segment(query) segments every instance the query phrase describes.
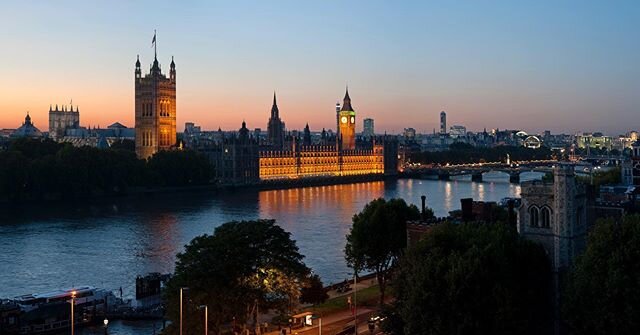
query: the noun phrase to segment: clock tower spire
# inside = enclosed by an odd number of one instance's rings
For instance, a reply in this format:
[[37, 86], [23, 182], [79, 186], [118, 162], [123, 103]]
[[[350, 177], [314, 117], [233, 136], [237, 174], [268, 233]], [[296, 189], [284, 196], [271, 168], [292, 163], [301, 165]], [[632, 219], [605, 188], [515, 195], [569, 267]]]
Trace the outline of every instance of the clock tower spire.
[[339, 112], [339, 132], [340, 136], [339, 139], [342, 143], [341, 142], [341, 146], [343, 150], [355, 150], [355, 139], [356, 115], [355, 111], [352, 106], [347, 86], [342, 106]]

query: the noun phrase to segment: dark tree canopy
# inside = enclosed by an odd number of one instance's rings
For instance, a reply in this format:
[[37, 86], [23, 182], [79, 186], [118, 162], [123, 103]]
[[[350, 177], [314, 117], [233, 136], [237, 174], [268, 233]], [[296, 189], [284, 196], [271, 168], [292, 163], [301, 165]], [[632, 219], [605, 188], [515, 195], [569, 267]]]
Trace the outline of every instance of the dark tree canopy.
[[408, 250], [402, 261], [393, 284], [396, 301], [384, 325], [391, 334], [448, 334], [540, 334], [549, 332], [552, 314], [551, 295], [551, 271], [549, 262], [542, 247], [522, 239], [511, 228], [501, 224], [457, 224], [445, 223], [435, 227], [416, 245]]
[[[166, 295], [167, 315], [174, 325], [169, 331], [175, 334], [179, 311], [179, 287], [189, 287], [189, 297], [184, 306], [191, 310], [200, 305], [208, 305], [210, 329], [217, 333], [223, 325], [235, 320], [242, 325], [255, 321], [256, 312], [270, 309], [285, 311], [291, 301], [298, 301], [302, 283], [307, 277], [310, 271], [303, 262], [303, 258], [290, 234], [275, 224], [275, 220], [258, 220], [254, 221], [230, 222], [219, 226], [212, 235], [204, 235], [194, 238], [177, 257], [175, 274], [167, 285]], [[190, 314], [184, 322], [194, 331], [202, 329], [202, 320]]]
[[381, 294], [380, 303], [384, 302], [384, 295], [386, 286], [387, 272], [394, 264], [406, 247], [407, 240], [406, 229], [407, 220], [417, 220], [421, 216], [416, 205], [407, 205], [403, 199], [392, 199], [387, 201], [381, 197], [367, 204], [364, 209], [353, 217], [353, 225], [347, 239], [345, 250], [345, 257], [349, 266], [357, 271], [368, 270], [376, 273]]
[[578, 258], [574, 267], [568, 276], [563, 302], [563, 313], [572, 334], [636, 334], [640, 328], [640, 216], [625, 216], [620, 224], [610, 220], [599, 220], [594, 227], [589, 236], [587, 247], [583, 255]]
[[308, 303], [314, 305], [324, 303], [329, 297], [327, 291], [324, 286], [320, 278], [317, 274], [312, 274], [308, 279], [306, 285], [302, 288], [301, 293], [300, 299], [301, 303]]
[[190, 150], [183, 150], [179, 151], [159, 151], [147, 160], [147, 166], [154, 185], [165, 186], [177, 186], [207, 184], [213, 177], [213, 168], [205, 156], [201, 155], [194, 151]]
[[100, 149], [86, 146], [82, 147], [74, 147], [70, 144], [57, 143], [50, 140], [16, 139], [9, 143], [7, 150], [0, 150], [0, 201], [7, 200], [13, 201], [50, 199], [81, 199], [97, 195], [126, 193], [133, 188], [167, 186], [183, 186], [200, 185], [210, 183], [213, 177], [213, 168], [204, 156], [190, 150], [163, 152], [159, 152], [147, 161], [137, 159], [134, 151], [122, 148], [131, 146], [129, 142], [125, 141], [108, 149]]

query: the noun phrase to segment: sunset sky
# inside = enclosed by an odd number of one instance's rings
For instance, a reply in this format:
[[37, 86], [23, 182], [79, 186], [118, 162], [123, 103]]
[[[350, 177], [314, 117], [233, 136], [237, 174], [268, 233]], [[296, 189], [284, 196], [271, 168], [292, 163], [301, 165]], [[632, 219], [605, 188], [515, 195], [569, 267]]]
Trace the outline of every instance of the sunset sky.
[[79, 104], [82, 126], [106, 126], [117, 121], [133, 127], [134, 113], [134, 64], [138, 53], [145, 71], [153, 60], [152, 37], [157, 28], [158, 58], [166, 73], [172, 56], [176, 58], [178, 131], [183, 131], [185, 121], [192, 121], [208, 129], [238, 129], [244, 118], [250, 128], [266, 128], [274, 89], [277, 93], [281, 116], [289, 129], [302, 129], [307, 121], [313, 130], [335, 127], [334, 106], [348, 84], [360, 131], [364, 117], [375, 118], [376, 131], [396, 133], [409, 126], [426, 133], [437, 127], [438, 113], [446, 109], [450, 124], [463, 124], [471, 131], [497, 127], [539, 132], [549, 128], [552, 132], [602, 131], [613, 135], [640, 128], [640, 1], [412, 1], [411, 1], [320, 1], [91, 1], [4, 1], [0, 13], [0, 128], [17, 128], [28, 110], [38, 128], [47, 130], [49, 104]]

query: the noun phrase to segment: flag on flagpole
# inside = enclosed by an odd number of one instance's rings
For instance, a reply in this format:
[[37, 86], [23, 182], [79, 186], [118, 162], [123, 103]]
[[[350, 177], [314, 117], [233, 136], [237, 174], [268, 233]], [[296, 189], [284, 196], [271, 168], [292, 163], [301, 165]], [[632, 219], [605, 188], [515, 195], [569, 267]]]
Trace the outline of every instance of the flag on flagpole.
[[154, 35], [152, 41], [152, 46], [154, 46], [156, 42], [156, 34], [154, 30]]

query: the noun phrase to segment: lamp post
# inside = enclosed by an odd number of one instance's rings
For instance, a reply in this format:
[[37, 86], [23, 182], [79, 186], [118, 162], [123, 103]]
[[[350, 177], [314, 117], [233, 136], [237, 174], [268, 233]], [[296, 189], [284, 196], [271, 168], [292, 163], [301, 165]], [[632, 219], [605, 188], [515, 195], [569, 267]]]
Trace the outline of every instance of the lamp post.
[[75, 290], [71, 292], [71, 323], [70, 325], [71, 335], [74, 335], [74, 308], [75, 302], [76, 292]]
[[180, 290], [180, 316], [179, 335], [183, 335], [183, 292], [184, 290], [188, 290], [189, 289], [185, 287], [181, 287]]
[[357, 271], [354, 271], [354, 320], [355, 330], [355, 334], [357, 334]]
[[199, 306], [199, 309], [203, 309], [204, 311], [204, 334], [207, 335], [208, 333], [208, 306], [206, 305], [203, 305]]
[[108, 333], [108, 325], [109, 321], [105, 316], [105, 319], [103, 321], [104, 327], [104, 331], [105, 335], [109, 334]]

